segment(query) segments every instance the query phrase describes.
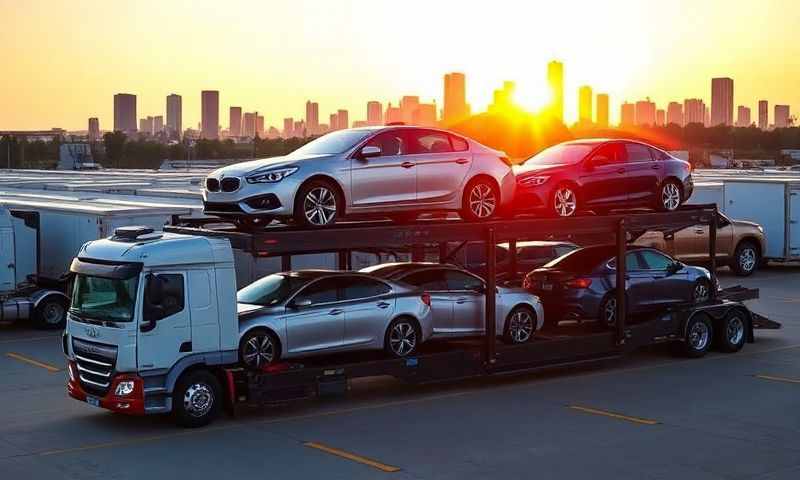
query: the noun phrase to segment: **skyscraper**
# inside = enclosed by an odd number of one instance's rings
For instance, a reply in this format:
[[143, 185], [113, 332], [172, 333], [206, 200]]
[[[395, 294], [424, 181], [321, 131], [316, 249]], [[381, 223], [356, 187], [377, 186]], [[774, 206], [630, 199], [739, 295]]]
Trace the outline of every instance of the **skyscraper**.
[[655, 113], [655, 125], [658, 126], [664, 126], [666, 122], [665, 121], [665, 110], [661, 109], [657, 109]]
[[[419, 105], [419, 96], [403, 96], [400, 101], [400, 105], [401, 121], [407, 124], [413, 124], [413, 119], [414, 111], [416, 111]], [[339, 128], [347, 128], [346, 126]], [[341, 123], [341, 117], [340, 119], [340, 125]]]
[[383, 124], [383, 115], [382, 106], [380, 102], [376, 101], [369, 101], [367, 104], [367, 125], [376, 126]]
[[652, 126], [656, 125], [656, 105], [648, 97], [646, 100], [638, 101], [636, 103], [635, 111], [636, 119], [636, 125], [641, 126]]
[[229, 108], [229, 130], [228, 134], [232, 137], [238, 137], [242, 136], [242, 107], [233, 106]]
[[164, 117], [161, 115], [157, 116], [153, 116], [153, 134], [156, 135], [161, 134], [164, 130]]
[[769, 126], [768, 111], [768, 100], [760, 100], [758, 103], [758, 128], [762, 130], [766, 130]]
[[592, 113], [592, 102], [593, 98], [591, 86], [581, 86], [579, 89], [579, 123], [591, 123], [593, 118]]
[[728, 126], [733, 125], [734, 80], [730, 78], [712, 78], [711, 126], [724, 125]]
[[596, 99], [596, 110], [597, 125], [602, 128], [607, 128], [609, 125], [609, 94], [597, 94]]
[[92, 117], [88, 119], [88, 140], [91, 142], [95, 142], [99, 140], [100, 136], [99, 119], [96, 117]]
[[412, 115], [412, 124], [422, 126], [435, 126], [437, 119], [437, 109], [435, 103], [426, 104], [420, 103]]
[[307, 136], [317, 135], [319, 132], [319, 106], [317, 102], [306, 101], [306, 105], [305, 126]]
[[737, 118], [736, 125], [740, 127], [749, 127], [751, 124], [751, 112], [750, 108], [740, 105], [737, 109]]
[[295, 135], [293, 130], [294, 128], [294, 122], [293, 118], [289, 117], [288, 118], [284, 118], [283, 123], [283, 138], [293, 138]]
[[684, 126], [693, 123], [705, 124], [705, 120], [706, 110], [704, 102], [700, 99], [686, 99], [684, 102]]
[[400, 107], [393, 107], [391, 103], [389, 103], [386, 109], [384, 117], [384, 121], [386, 124], [390, 124], [399, 122], [403, 121]]
[[201, 138], [208, 139], [218, 139], [219, 135], [219, 91], [201, 91]]
[[349, 128], [349, 117], [348, 110], [340, 109], [337, 112], [337, 123], [339, 129], [345, 129]]
[[307, 136], [305, 122], [301, 120], [297, 121], [295, 121], [293, 127], [293, 132], [295, 137], [304, 138]]
[[469, 116], [469, 107], [466, 102], [465, 89], [465, 75], [462, 73], [455, 72], [444, 75], [444, 96], [443, 119], [445, 123], [452, 123]]
[[153, 135], [154, 131], [153, 129], [154, 125], [154, 117], [148, 116], [139, 120], [139, 133], [143, 135]]
[[338, 121], [337, 114], [333, 113], [329, 115], [329, 131], [335, 131], [339, 129], [338, 125]]
[[124, 93], [114, 94], [114, 131], [119, 131], [129, 135], [134, 135], [137, 130], [136, 121], [137, 117], [136, 104], [136, 95]]
[[248, 112], [243, 114], [243, 130], [240, 135], [249, 138], [253, 138], [256, 133], [256, 119], [257, 113]]
[[790, 126], [790, 105], [774, 105], [774, 124], [775, 128], [785, 128]]
[[178, 139], [181, 137], [182, 131], [182, 96], [175, 94], [171, 94], [166, 97], [166, 123], [168, 136]]
[[667, 124], [673, 124], [677, 125], [682, 126], [684, 125], [684, 121], [683, 104], [676, 102], [669, 102], [667, 110], [667, 116], [666, 120]]
[[563, 122], [564, 115], [564, 102], [563, 63], [556, 61], [552, 61], [548, 63], [547, 72], [547, 79], [551, 95], [551, 102], [550, 109], [552, 113], [559, 121]]
[[264, 117], [256, 112], [254, 113], [255, 119], [255, 136], [258, 136], [260, 138], [264, 138]]
[[620, 127], [630, 127], [635, 125], [635, 105], [626, 101], [620, 106]]

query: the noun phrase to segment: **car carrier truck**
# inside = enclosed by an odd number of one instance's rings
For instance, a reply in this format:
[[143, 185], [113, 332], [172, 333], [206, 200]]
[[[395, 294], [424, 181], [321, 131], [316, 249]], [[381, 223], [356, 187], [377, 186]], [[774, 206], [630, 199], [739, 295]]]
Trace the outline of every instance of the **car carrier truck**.
[[[749, 311], [740, 301], [757, 297], [757, 291], [740, 288], [718, 292], [705, 304], [672, 307], [640, 319], [626, 317], [624, 288], [619, 291], [616, 329], [598, 325], [561, 325], [523, 345], [497, 344], [493, 314], [487, 314], [486, 335], [468, 341], [427, 343], [412, 357], [388, 359], [378, 354], [343, 354], [277, 363], [257, 372], [238, 366], [239, 337], [233, 248], [255, 256], [281, 256], [284, 270], [291, 270], [291, 255], [338, 251], [341, 269], [350, 268], [350, 252], [360, 248], [409, 247], [417, 258], [427, 248], [437, 248], [441, 259], [447, 259], [452, 242], [486, 242], [486, 312], [494, 312], [496, 259], [494, 246], [499, 242], [585, 236], [616, 239], [618, 259], [624, 258], [629, 234], [650, 229], [677, 230], [697, 223], [712, 225], [717, 221], [715, 206], [695, 206], [672, 212], [555, 219], [515, 219], [482, 223], [434, 221], [405, 225], [379, 223], [347, 223], [312, 231], [280, 226], [252, 232], [177, 226], [158, 233], [148, 228], [119, 228], [112, 238], [85, 243], [70, 267], [74, 277], [73, 299], [62, 344], [68, 361], [68, 392], [71, 397], [98, 407], [130, 414], [172, 413], [181, 426], [199, 426], [210, 422], [223, 407], [234, 411], [239, 405], [260, 405], [345, 392], [350, 378], [387, 375], [414, 383], [434, 382], [486, 375], [518, 373], [618, 358], [640, 346], [672, 341], [689, 356], [700, 357], [712, 346], [731, 353], [754, 339], [753, 328], [774, 328], [779, 325]], [[618, 261], [617, 284], [626, 283], [625, 261]], [[712, 233], [710, 251], [715, 251]]]

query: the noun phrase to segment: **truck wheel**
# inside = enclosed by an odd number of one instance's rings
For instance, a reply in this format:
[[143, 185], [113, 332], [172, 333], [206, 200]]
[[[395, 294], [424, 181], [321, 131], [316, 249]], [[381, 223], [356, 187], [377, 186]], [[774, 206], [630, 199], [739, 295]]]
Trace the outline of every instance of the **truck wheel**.
[[733, 271], [739, 276], [748, 276], [754, 273], [758, 267], [761, 261], [758, 248], [752, 241], [742, 241], [737, 245], [732, 264]]
[[721, 351], [731, 353], [736, 352], [742, 349], [746, 340], [747, 330], [747, 318], [740, 309], [733, 309], [725, 316], [721, 323], [721, 327], [717, 335], [716, 341], [718, 346]]
[[704, 356], [711, 346], [713, 335], [713, 328], [712, 323], [707, 315], [701, 314], [695, 314], [688, 322], [686, 326], [686, 331], [684, 341], [684, 354], [691, 358], [698, 358]]
[[182, 427], [193, 428], [204, 426], [210, 423], [218, 414], [223, 400], [221, 387], [216, 377], [208, 371], [198, 370], [189, 373], [182, 377], [178, 382], [173, 393], [172, 403], [173, 407], [173, 413], [176, 423]]
[[389, 355], [396, 358], [402, 358], [416, 353], [419, 344], [422, 340], [421, 335], [421, 329], [415, 320], [405, 317], [393, 319], [386, 331], [384, 348]]
[[534, 335], [536, 326], [536, 317], [535, 313], [531, 308], [524, 306], [518, 306], [510, 313], [506, 319], [504, 329], [504, 342], [511, 344], [520, 344], [525, 343], [532, 339]]
[[33, 312], [33, 320], [36, 327], [44, 329], [62, 329], [65, 327], [67, 306], [64, 298], [54, 295], [50, 295], [42, 300]]
[[239, 353], [240, 362], [247, 367], [251, 369], [257, 370], [277, 362], [281, 354], [279, 341], [273, 333], [264, 329], [256, 329], [246, 333], [240, 342]]

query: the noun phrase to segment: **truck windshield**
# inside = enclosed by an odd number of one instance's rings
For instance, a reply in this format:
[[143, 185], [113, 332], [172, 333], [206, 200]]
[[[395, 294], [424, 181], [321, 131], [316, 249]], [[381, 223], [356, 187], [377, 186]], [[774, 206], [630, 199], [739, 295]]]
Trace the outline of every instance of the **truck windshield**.
[[310, 281], [309, 277], [286, 274], [272, 274], [256, 281], [240, 290], [237, 294], [237, 302], [242, 303], [265, 306], [273, 306], [282, 303]]
[[127, 279], [114, 279], [78, 274], [75, 279], [71, 304], [70, 312], [80, 317], [94, 320], [120, 322], [128, 322], [133, 321], [135, 301], [138, 284], [138, 276]]

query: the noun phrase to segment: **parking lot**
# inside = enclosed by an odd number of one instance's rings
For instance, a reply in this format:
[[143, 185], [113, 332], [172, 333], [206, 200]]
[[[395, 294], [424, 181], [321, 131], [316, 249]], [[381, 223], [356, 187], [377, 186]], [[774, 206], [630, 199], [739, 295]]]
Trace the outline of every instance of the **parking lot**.
[[175, 478], [189, 474], [193, 478], [235, 478], [239, 476], [266, 478], [572, 478], [739, 478], [800, 479], [800, 408], [800, 320], [797, 313], [800, 308], [800, 266], [773, 266], [743, 280], [721, 270], [723, 287], [738, 284], [761, 289], [761, 299], [750, 303], [752, 309], [784, 324], [781, 331], [756, 331], [757, 341], [736, 355], [715, 353], [697, 361], [676, 357], [664, 346], [648, 349], [614, 364], [576, 370], [502, 378], [488, 378], [431, 386], [412, 386], [382, 378], [353, 381], [351, 394], [344, 399], [301, 402], [286, 406], [246, 411], [201, 430], [177, 430], [168, 418], [119, 416], [67, 398], [64, 364], [58, 334], [11, 326], [0, 328], [0, 467], [3, 478]]

